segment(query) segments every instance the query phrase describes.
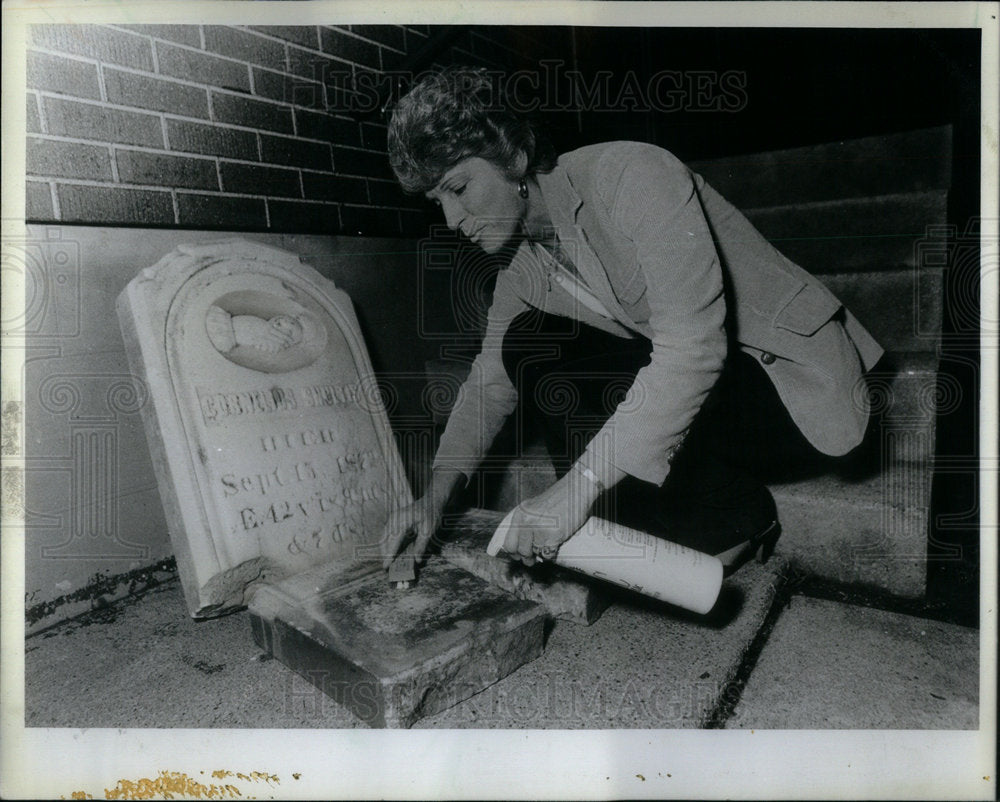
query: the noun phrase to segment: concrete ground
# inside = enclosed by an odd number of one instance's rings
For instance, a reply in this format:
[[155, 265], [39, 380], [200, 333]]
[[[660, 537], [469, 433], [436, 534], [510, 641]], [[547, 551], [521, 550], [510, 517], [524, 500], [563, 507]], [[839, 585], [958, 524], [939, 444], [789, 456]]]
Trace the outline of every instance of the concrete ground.
[[[969, 729], [978, 726], [979, 631], [902, 613], [800, 595], [785, 584], [789, 568], [777, 556], [764, 566], [750, 563], [726, 581], [716, 609], [703, 617], [623, 593], [591, 627], [559, 620], [551, 624], [543, 655], [479, 694], [415, 725], [420, 728], [894, 728]], [[26, 640], [26, 725], [30, 727], [351, 728], [366, 725], [253, 644], [247, 612], [197, 623], [187, 616], [176, 577], [134, 598], [53, 626]]]

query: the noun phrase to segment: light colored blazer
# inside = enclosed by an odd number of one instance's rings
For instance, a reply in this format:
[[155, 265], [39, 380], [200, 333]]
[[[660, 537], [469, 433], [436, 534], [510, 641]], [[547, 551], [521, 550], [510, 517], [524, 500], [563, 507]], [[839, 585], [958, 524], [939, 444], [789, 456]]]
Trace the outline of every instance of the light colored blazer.
[[506, 327], [516, 315], [532, 306], [580, 320], [619, 335], [641, 334], [653, 341], [651, 363], [640, 370], [630, 391], [601, 431], [615, 465], [630, 475], [659, 484], [667, 477], [672, 458], [721, 371], [730, 346], [758, 358], [799, 429], [820, 452], [842, 456], [860, 443], [870, 414], [860, 378], [883, 354], [882, 348], [823, 284], [778, 252], [733, 206], [671, 154], [655, 146], [633, 142], [613, 142], [585, 147], [561, 156], [554, 170], [536, 177], [561, 244], [590, 289], [615, 319], [609, 320], [583, 306], [551, 282], [533, 247], [524, 242], [497, 279], [482, 348], [449, 418], [435, 461], [472, 475], [506, 417], [516, 408], [517, 395], [502, 366], [501, 349]]

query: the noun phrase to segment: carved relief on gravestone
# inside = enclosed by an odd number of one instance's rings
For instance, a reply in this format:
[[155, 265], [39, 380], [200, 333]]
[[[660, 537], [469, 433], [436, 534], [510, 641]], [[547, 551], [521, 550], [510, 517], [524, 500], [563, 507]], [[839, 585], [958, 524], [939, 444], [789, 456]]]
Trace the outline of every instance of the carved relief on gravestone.
[[347, 577], [375, 570], [378, 563], [378, 543], [389, 509], [411, 498], [352, 306], [347, 295], [291, 254], [243, 241], [224, 243], [180, 248], [135, 278], [119, 298], [119, 314], [131, 364], [150, 389], [146, 430], [191, 614], [201, 617], [244, 605], [259, 581], [277, 581], [319, 564], [332, 564]]

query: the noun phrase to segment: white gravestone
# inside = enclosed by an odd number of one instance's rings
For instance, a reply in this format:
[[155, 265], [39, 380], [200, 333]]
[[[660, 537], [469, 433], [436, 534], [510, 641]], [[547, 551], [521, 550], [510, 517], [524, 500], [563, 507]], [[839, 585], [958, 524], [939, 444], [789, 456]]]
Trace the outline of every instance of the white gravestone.
[[378, 542], [390, 505], [408, 502], [411, 497], [349, 297], [292, 254], [243, 241], [180, 248], [134, 279], [119, 298], [119, 314], [133, 369], [143, 372], [152, 399], [146, 425], [184, 589], [192, 616], [205, 616], [246, 604], [246, 587], [258, 580], [276, 580], [320, 564], [337, 563], [347, 574], [368, 571], [377, 563]]
[[381, 567], [380, 542], [389, 510], [412, 499], [350, 298], [291, 253], [237, 240], [179, 248], [132, 280], [118, 298], [118, 312], [130, 364], [150, 388], [144, 423], [187, 604], [193, 617], [211, 616], [248, 605], [255, 641], [374, 726], [405, 726], [482, 690], [541, 653], [545, 609], [502, 592], [437, 558], [426, 565], [412, 591], [391, 590]]

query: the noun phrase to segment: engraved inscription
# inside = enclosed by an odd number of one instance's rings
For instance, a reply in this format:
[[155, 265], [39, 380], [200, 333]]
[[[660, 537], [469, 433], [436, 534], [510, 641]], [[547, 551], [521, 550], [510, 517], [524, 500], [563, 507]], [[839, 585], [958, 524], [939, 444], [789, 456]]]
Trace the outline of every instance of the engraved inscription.
[[374, 484], [365, 488], [343, 488], [328, 492], [317, 491], [313, 495], [300, 500], [285, 499], [265, 504], [243, 507], [239, 512], [240, 522], [244, 531], [249, 531], [268, 524], [281, 524], [294, 518], [318, 518], [332, 511], [343, 512], [350, 512], [352, 508], [363, 508], [366, 503], [376, 502], [383, 503], [387, 495], [385, 487], [380, 484]]
[[272, 489], [286, 486], [295, 482], [300, 482], [315, 479], [317, 474], [311, 463], [303, 462], [284, 470], [280, 467], [276, 467], [268, 473], [259, 473], [241, 476], [234, 473], [227, 473], [221, 477], [223, 488], [223, 496], [229, 497], [242, 493], [258, 493], [265, 496]]
[[306, 406], [312, 407], [333, 406], [345, 405], [357, 402], [363, 391], [359, 383], [342, 385], [317, 385], [300, 388], [300, 392]]
[[199, 390], [199, 402], [205, 424], [218, 423], [227, 418], [268, 413], [274, 413], [298, 408], [293, 388], [274, 387], [267, 390], [256, 390], [240, 392], [204, 394]]
[[204, 422], [209, 425], [219, 424], [228, 419], [265, 414], [274, 414], [306, 408], [331, 407], [354, 405], [365, 399], [362, 385], [358, 382], [341, 385], [326, 384], [295, 387], [276, 387], [226, 392], [198, 391], [199, 404]]

